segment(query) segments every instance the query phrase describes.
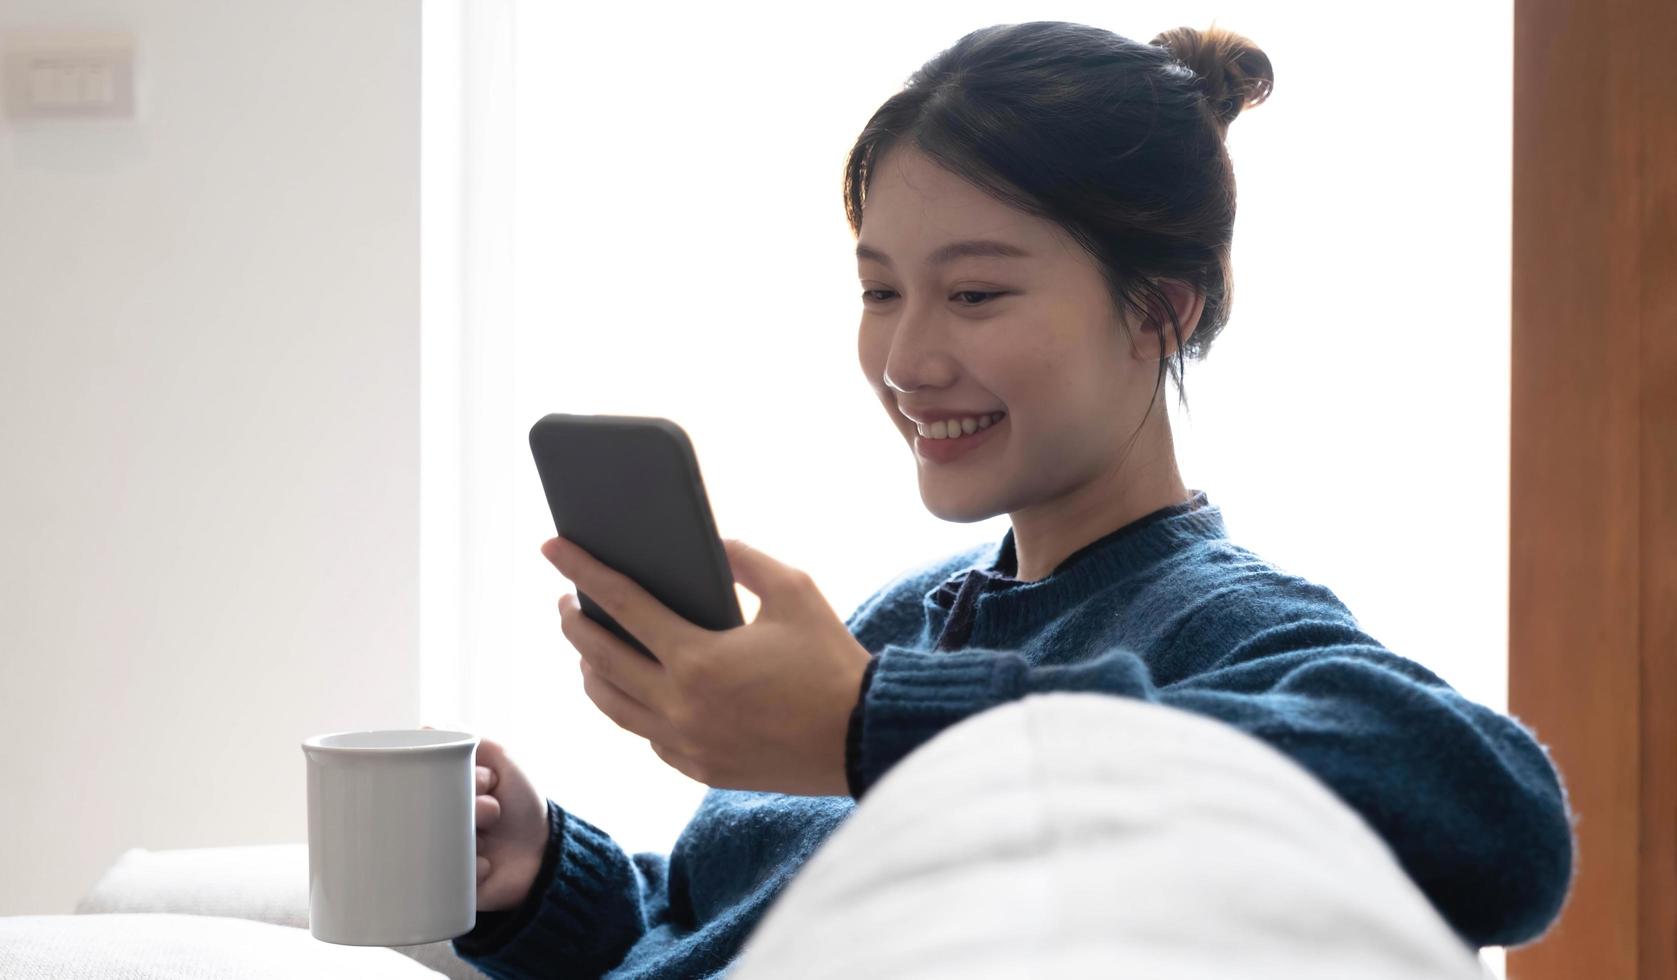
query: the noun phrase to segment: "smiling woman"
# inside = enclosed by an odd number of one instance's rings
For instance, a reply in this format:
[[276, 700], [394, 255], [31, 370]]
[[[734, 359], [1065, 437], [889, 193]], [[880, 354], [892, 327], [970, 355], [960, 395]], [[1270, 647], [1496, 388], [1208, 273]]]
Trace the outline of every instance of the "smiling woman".
[[[1439, 678], [1370, 638], [1331, 590], [1293, 575], [1228, 540], [1217, 506], [1182, 482], [1160, 394], [1168, 371], [1185, 403], [1181, 369], [1187, 357], [1204, 358], [1230, 318], [1235, 179], [1224, 141], [1231, 122], [1274, 90], [1270, 58], [1249, 39], [1226, 30], [1171, 29], [1143, 45], [1080, 25], [1040, 22], [978, 30], [926, 65], [867, 122], [848, 159], [843, 194], [867, 301], [859, 325], [859, 364], [890, 419], [915, 446], [922, 501], [939, 518], [967, 523], [1005, 512], [1012, 526], [998, 546], [973, 551], [880, 590], [856, 627], [874, 653], [850, 729], [850, 786], [857, 797], [904, 753], [968, 710], [1032, 690], [1095, 690], [1198, 710], [1265, 738], [1303, 763], [1375, 827], [1450, 924], [1474, 946], [1530, 939], [1556, 917], [1570, 878], [1571, 846], [1564, 795], [1544, 751], [1516, 721], [1464, 698]], [[978, 412], [1005, 412], [1005, 422], [942, 444], [928, 455], [924, 421]], [[1524, 804], [1486, 806], [1472, 786], [1504, 780]], [[1463, 761], [1471, 745], [1519, 746], [1487, 769]], [[976, 309], [958, 300], [964, 289], [997, 289], [1001, 298]], [[1490, 842], [1513, 834], [1544, 855], [1535, 870], [1528, 849], [1504, 850]], [[1147, 622], [1169, 639], [1161, 650], [1133, 639]]]
[[[930, 560], [888, 580], [838, 624], [807, 574], [764, 557], [741, 556], [736, 573], [763, 582], [764, 613], [749, 625], [705, 636], [683, 627], [616, 581], [619, 606], [670, 653], [661, 669], [634, 659], [564, 608], [596, 704], [626, 728], [678, 747], [664, 760], [710, 785], [671, 851], [628, 853], [610, 835], [551, 801], [552, 830], [536, 883], [521, 907], [455, 941], [458, 951], [496, 977], [536, 976], [560, 963], [580, 975], [693, 976], [724, 970], [778, 892], [876, 784], [906, 757], [956, 723], [1039, 692], [1082, 691], [1188, 712], [1262, 740], [1298, 764], [1370, 826], [1453, 934], [1471, 946], [1526, 941], [1553, 921], [1569, 884], [1572, 854], [1565, 794], [1543, 748], [1518, 721], [1464, 696], [1428, 669], [1377, 642], [1330, 589], [1288, 572], [1230, 539], [1218, 504], [1181, 480], [1162, 396], [1167, 375], [1182, 389], [1185, 361], [1204, 357], [1229, 320], [1235, 189], [1224, 138], [1235, 117], [1269, 97], [1275, 77], [1268, 57], [1252, 40], [1225, 30], [1180, 28], [1142, 42], [1083, 24], [1038, 21], [973, 30], [928, 62], [866, 122], [846, 164], [844, 194], [863, 291], [858, 366], [913, 460], [925, 509], [948, 522], [1008, 517], [1003, 538]], [[614, 580], [576, 555], [564, 567], [610, 591]], [[709, 745], [707, 763], [679, 749]]]

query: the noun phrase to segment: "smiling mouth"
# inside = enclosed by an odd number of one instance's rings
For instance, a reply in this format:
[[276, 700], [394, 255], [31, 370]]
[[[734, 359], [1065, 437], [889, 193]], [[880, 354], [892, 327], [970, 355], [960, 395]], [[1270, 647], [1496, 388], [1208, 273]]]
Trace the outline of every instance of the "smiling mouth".
[[960, 418], [945, 420], [926, 424], [925, 429], [932, 430], [935, 425], [947, 430], [942, 436], [921, 432], [921, 425], [905, 415], [910, 435], [931, 441], [952, 441], [978, 434], [1000, 423], [1009, 414], [1004, 411], [998, 411], [972, 417], [978, 420], [975, 428], [970, 431], [964, 431]]
[[983, 453], [986, 446], [998, 437], [995, 431], [1007, 425], [1009, 416], [1004, 414], [1000, 420], [981, 429], [955, 437], [936, 438], [917, 434], [910, 440], [916, 457], [929, 464], [942, 465], [957, 465], [959, 461], [969, 458], [972, 454]]

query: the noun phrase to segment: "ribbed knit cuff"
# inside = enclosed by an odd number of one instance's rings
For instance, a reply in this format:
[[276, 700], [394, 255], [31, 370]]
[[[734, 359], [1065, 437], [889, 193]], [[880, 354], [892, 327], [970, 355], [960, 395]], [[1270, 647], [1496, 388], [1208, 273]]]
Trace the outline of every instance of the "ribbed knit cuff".
[[979, 648], [950, 651], [922, 651], [888, 644], [874, 659], [872, 679], [865, 692], [858, 742], [856, 774], [850, 790], [857, 799], [898, 761], [945, 728], [979, 712], [1017, 696], [1026, 664], [1019, 655]]
[[644, 931], [640, 877], [629, 858], [607, 833], [549, 801], [550, 849], [554, 855], [550, 871], [546, 854], [530, 898], [505, 920], [479, 923], [472, 931], [451, 941], [457, 955], [495, 976], [598, 976], [618, 964]]
[[867, 693], [878, 664], [878, 657], [872, 657], [866, 667], [860, 684], [857, 702], [849, 717], [845, 753], [845, 769], [848, 789], [852, 797], [859, 800], [865, 788], [860, 767], [860, 747], [863, 719]]

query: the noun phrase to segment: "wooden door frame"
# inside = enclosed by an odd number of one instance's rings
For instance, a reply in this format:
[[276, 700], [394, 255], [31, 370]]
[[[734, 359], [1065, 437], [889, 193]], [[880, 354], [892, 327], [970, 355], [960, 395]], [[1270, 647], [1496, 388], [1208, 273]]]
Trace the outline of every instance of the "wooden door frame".
[[[1575, 884], [1561, 918], [1543, 939], [1509, 953], [1509, 980], [1677, 979], [1677, 447], [1677, 57], [1677, 3], [1672, 0], [1514, 0], [1509, 707], [1551, 748], [1578, 818]], [[1472, 57], [1473, 38], [1450, 37], [1455, 56]]]

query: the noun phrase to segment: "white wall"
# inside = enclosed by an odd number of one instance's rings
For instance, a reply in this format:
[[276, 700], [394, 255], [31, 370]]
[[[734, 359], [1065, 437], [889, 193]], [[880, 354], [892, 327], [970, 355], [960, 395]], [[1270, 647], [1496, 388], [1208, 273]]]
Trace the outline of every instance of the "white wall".
[[0, 118], [0, 787], [0, 914], [67, 912], [121, 850], [306, 840], [302, 737], [335, 729], [417, 724], [419, 261], [419, 4], [414, 0], [0, 0], [0, 29], [130, 29], [137, 39], [140, 110], [136, 120], [23, 125]]

